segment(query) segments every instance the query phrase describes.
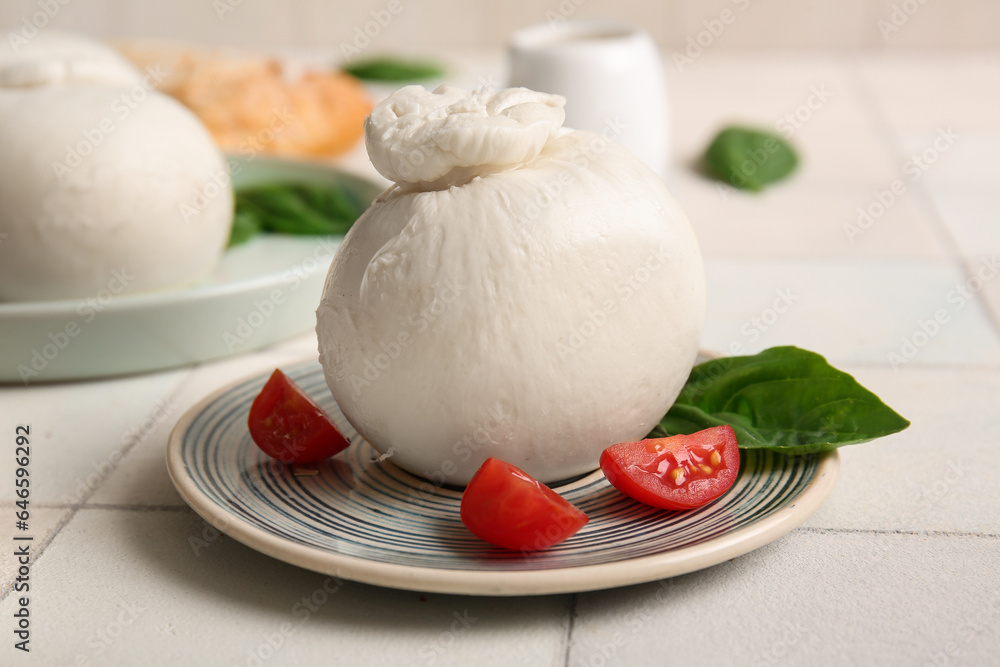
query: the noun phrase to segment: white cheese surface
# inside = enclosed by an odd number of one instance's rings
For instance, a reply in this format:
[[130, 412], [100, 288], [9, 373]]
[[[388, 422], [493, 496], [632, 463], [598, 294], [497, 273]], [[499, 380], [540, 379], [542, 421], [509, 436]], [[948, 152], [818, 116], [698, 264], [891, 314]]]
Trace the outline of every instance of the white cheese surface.
[[47, 29], [40, 31], [29, 40], [20, 40], [10, 36], [0, 42], [0, 88], [19, 88], [43, 85], [80, 84], [128, 85], [140, 83], [143, 75], [125, 58], [109, 46], [76, 34]]
[[696, 239], [683, 214], [655, 174], [620, 147], [593, 133], [565, 132], [547, 141], [537, 157], [518, 167], [474, 178], [466, 184], [428, 191], [404, 185], [390, 189], [355, 223], [336, 256], [317, 315], [320, 356], [331, 391], [348, 419], [367, 440], [399, 466], [438, 482], [465, 484], [485, 458], [496, 455], [548, 483], [597, 468], [600, 452], [610, 444], [643, 437], [668, 409], [685, 381], [699, 348], [705, 303], [703, 270]]

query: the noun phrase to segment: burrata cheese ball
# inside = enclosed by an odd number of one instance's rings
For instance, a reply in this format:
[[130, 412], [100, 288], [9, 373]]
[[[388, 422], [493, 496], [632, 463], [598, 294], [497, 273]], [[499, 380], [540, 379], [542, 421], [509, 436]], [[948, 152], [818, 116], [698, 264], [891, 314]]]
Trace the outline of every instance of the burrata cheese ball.
[[133, 85], [141, 82], [145, 74], [134, 67], [127, 59], [110, 47], [100, 42], [81, 35], [50, 29], [40, 30], [29, 38], [24, 36], [19, 29], [3, 31], [8, 38], [0, 42], [0, 88], [21, 88], [42, 85], [81, 84]]
[[400, 467], [438, 483], [465, 485], [487, 457], [498, 457], [549, 483], [597, 469], [601, 450], [614, 443], [643, 438], [664, 414], [680, 391], [697, 356], [705, 309], [703, 268], [697, 242], [688, 221], [657, 175], [624, 149], [597, 134], [563, 129], [563, 98], [521, 89], [467, 92], [445, 86], [432, 92], [408, 85], [377, 106], [366, 123], [366, 141], [374, 166], [396, 184], [383, 193], [353, 226], [334, 259], [316, 317], [320, 356], [328, 386], [347, 419], [369, 443]]
[[168, 289], [191, 284], [211, 272], [221, 257], [229, 236], [233, 199], [225, 160], [198, 119], [178, 102], [154, 90], [148, 78], [103, 48], [72, 39], [48, 44], [40, 33], [29, 50], [0, 58], [0, 186], [0, 301], [34, 301], [83, 298], [103, 293], [122, 294]]

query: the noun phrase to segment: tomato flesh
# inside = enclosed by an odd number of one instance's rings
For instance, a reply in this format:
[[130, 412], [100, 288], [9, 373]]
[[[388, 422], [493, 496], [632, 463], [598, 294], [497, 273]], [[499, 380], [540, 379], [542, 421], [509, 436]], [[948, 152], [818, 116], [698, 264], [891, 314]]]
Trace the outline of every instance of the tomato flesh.
[[669, 510], [684, 510], [696, 508], [718, 498], [734, 484], [739, 468], [739, 452], [735, 434], [729, 425], [710, 428], [688, 435], [676, 435], [671, 437], [615, 444], [606, 449], [600, 459], [600, 465], [609, 482], [621, 492], [642, 503]]
[[589, 521], [586, 515], [554, 491], [514, 466], [495, 458], [488, 458], [475, 474], [463, 493], [460, 513], [462, 521], [471, 532], [493, 545], [517, 551], [537, 551], [549, 548], [572, 536]]
[[280, 369], [276, 369], [253, 402], [248, 416], [248, 426], [252, 439], [266, 454], [285, 463], [300, 464], [317, 462], [330, 457], [347, 448], [350, 444], [336, 428], [322, 409], [297, 385], [286, 376]]

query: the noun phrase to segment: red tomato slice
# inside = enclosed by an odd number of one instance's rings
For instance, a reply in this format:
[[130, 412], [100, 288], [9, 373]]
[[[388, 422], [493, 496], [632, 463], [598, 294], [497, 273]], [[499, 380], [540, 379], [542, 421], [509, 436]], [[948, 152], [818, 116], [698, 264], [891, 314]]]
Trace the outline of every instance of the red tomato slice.
[[248, 427], [253, 440], [266, 454], [285, 463], [313, 463], [330, 457], [347, 448], [350, 444], [336, 428], [322, 409], [297, 385], [288, 378], [280, 369], [276, 369], [252, 404], [248, 419]]
[[462, 521], [471, 532], [493, 545], [517, 551], [535, 551], [547, 549], [572, 536], [589, 521], [586, 515], [554, 491], [514, 466], [495, 458], [488, 458], [475, 474], [463, 493], [460, 513]]
[[603, 451], [599, 464], [609, 482], [621, 492], [642, 503], [669, 510], [684, 510], [696, 508], [718, 498], [734, 484], [739, 468], [739, 452], [735, 434], [729, 425], [706, 429], [693, 434], [615, 444]]

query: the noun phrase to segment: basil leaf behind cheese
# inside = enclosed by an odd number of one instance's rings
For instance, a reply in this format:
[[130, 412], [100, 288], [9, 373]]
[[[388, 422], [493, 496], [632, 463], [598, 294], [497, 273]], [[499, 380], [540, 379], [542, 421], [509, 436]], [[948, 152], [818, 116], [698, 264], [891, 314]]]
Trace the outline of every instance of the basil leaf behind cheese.
[[233, 217], [230, 236], [227, 247], [232, 247], [244, 243], [261, 232], [260, 225], [259, 216], [250, 212], [237, 210]]
[[322, 235], [345, 234], [367, 206], [353, 190], [340, 184], [280, 183], [269, 183], [238, 189], [235, 194], [236, 208], [230, 246], [235, 245], [250, 238], [256, 231], [303, 235], [311, 234]]
[[901, 431], [910, 423], [849, 375], [832, 367], [821, 355], [794, 346], [771, 348], [753, 356], [731, 357], [709, 361], [695, 367], [679, 397], [649, 437], [691, 433], [713, 426], [728, 424], [734, 428], [741, 449], [768, 448], [791, 454], [804, 454], [867, 441]]
[[772, 133], [745, 127], [732, 126], [724, 129], [713, 139], [704, 156], [705, 165], [713, 175], [737, 188], [760, 192], [767, 183], [778, 181], [788, 176], [798, 165], [797, 154], [790, 144]]
[[389, 57], [378, 57], [344, 67], [344, 71], [359, 79], [365, 80], [387, 82], [396, 82], [420, 80], [440, 77], [444, 74], [444, 70], [440, 65], [429, 61], [407, 60]]

